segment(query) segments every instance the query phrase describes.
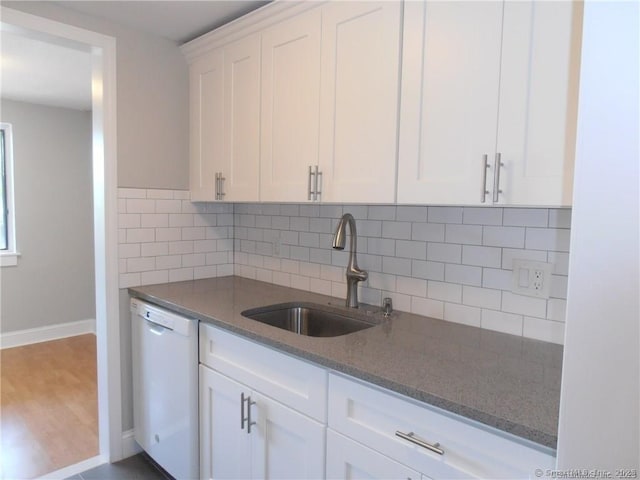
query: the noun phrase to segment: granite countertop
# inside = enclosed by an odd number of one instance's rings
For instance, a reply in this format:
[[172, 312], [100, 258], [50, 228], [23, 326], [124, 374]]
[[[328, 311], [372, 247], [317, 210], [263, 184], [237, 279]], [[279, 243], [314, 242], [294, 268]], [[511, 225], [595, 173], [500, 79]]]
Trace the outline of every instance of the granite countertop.
[[379, 312], [371, 315], [378, 325], [362, 331], [339, 337], [323, 338], [302, 336], [245, 318], [241, 314], [245, 309], [292, 301], [302, 301], [343, 305], [343, 300], [239, 277], [225, 277], [129, 288], [131, 295], [186, 315], [221, 327], [302, 358], [361, 379], [551, 448], [556, 449], [562, 358], [562, 346], [443, 321], [403, 312], [395, 312], [385, 320]]

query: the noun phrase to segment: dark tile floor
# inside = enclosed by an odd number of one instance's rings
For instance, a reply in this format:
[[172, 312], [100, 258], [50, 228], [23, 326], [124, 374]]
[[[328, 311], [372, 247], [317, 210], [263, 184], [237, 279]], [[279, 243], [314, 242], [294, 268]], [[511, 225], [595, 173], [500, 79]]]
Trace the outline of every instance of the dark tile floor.
[[163, 470], [145, 453], [142, 453], [112, 464], [104, 464], [69, 478], [68, 480], [174, 480], [171, 476]]

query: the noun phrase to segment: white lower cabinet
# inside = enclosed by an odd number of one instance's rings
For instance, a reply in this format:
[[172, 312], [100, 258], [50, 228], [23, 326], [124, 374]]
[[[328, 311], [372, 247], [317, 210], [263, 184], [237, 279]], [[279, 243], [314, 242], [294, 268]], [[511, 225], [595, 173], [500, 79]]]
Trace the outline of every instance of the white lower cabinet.
[[554, 469], [555, 455], [552, 450], [479, 423], [378, 387], [326, 369], [216, 327], [200, 323], [200, 474], [202, 479], [322, 479], [388, 478], [434, 480], [468, 478], [515, 479], [532, 478], [537, 469]]
[[317, 479], [324, 478], [325, 464], [325, 438], [326, 426], [299, 413], [263, 395], [253, 393], [249, 402], [256, 402], [249, 409], [253, 412], [251, 419], [255, 419], [256, 425], [252, 426], [251, 479]]
[[[554, 469], [555, 458], [550, 450], [500, 432], [491, 428], [460, 417], [340, 375], [330, 374], [328, 399], [329, 459], [336, 448], [330, 444], [337, 439], [333, 432], [337, 432], [356, 442], [356, 446], [342, 452], [328, 464], [327, 471], [340, 474], [339, 466], [328, 467], [330, 463], [348, 464], [352, 468], [365, 463], [362, 449], [356, 448], [358, 443], [374, 452], [365, 453], [369, 458], [378, 458], [373, 454], [378, 453], [383, 457], [433, 480], [467, 478], [517, 479], [532, 477], [536, 469]], [[382, 472], [371, 477], [386, 477]], [[387, 465], [379, 459], [382, 465]], [[353, 476], [361, 477], [359, 473]]]
[[200, 479], [245, 479], [251, 477], [251, 451], [250, 438], [245, 429], [240, 429], [240, 401], [244, 386], [200, 364]]
[[316, 479], [324, 477], [325, 425], [309, 418], [207, 367], [200, 365], [200, 412], [201, 478], [212, 479]]
[[374, 479], [397, 479], [418, 480], [422, 478], [421, 474], [379, 453], [332, 430], [327, 430], [327, 479], [343, 479], [347, 480], [367, 478]]
[[209, 325], [200, 324], [200, 478], [205, 479], [318, 479], [325, 477], [326, 413], [326, 370], [302, 361]]

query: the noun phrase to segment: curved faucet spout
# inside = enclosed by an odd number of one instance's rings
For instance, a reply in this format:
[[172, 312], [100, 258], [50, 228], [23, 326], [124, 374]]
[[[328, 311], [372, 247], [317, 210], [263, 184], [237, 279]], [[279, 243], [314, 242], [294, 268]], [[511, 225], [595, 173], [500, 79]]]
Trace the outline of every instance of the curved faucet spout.
[[346, 241], [346, 227], [348, 224], [351, 236], [350, 241], [350, 255], [346, 271], [347, 285], [347, 291], [346, 306], [352, 308], [358, 308], [357, 283], [361, 281], [366, 281], [368, 277], [368, 273], [357, 266], [357, 237], [355, 219], [350, 213], [345, 213], [340, 220], [335, 232], [332, 247], [335, 249], [344, 250]]

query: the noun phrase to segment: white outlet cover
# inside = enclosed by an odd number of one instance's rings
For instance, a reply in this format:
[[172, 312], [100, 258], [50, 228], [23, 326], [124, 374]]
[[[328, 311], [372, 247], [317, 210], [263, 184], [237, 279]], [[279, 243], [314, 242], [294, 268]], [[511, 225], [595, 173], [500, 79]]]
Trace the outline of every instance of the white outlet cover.
[[[513, 259], [512, 288], [512, 292], [517, 294], [549, 299], [550, 285], [552, 278], [553, 264], [523, 259]], [[541, 278], [537, 280], [535, 272], [541, 272]]]

